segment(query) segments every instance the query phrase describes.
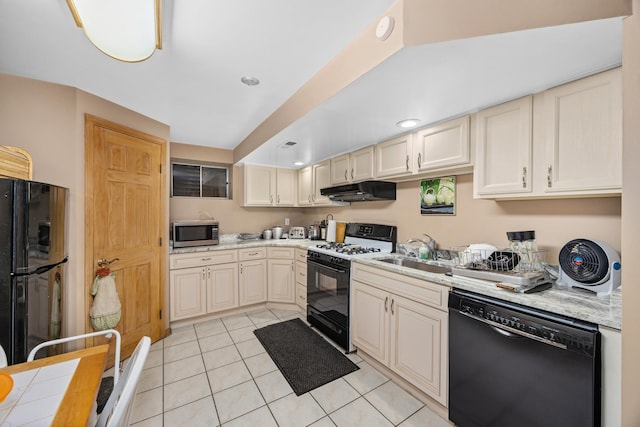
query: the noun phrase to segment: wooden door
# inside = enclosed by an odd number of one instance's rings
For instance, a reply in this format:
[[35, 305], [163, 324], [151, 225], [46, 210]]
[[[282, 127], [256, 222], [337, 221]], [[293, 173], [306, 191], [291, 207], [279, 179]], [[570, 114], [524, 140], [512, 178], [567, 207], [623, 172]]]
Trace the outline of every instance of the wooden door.
[[[143, 336], [150, 336], [153, 342], [163, 337], [165, 332], [163, 316], [164, 300], [166, 251], [163, 245], [167, 242], [165, 183], [162, 167], [165, 161], [166, 141], [120, 125], [87, 115], [85, 119], [86, 190], [85, 266], [86, 277], [87, 313], [91, 306], [93, 298], [89, 291], [98, 259], [118, 260], [109, 266], [115, 275], [116, 285], [122, 307], [122, 317], [116, 328], [122, 335], [122, 358], [128, 357]], [[87, 314], [87, 330], [92, 330]]]

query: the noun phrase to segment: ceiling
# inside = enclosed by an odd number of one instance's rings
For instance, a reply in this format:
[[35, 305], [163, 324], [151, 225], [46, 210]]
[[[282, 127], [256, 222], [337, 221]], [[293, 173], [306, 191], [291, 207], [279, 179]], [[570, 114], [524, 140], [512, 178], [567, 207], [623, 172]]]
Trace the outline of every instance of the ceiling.
[[[230, 149], [234, 148], [391, 5], [394, 0], [327, 0], [312, 2], [305, 0], [194, 0], [163, 3], [163, 48], [146, 61], [134, 64], [118, 62], [99, 52], [76, 26], [64, 0], [1, 0], [0, 5], [0, 72], [13, 74], [77, 87], [170, 125], [171, 141]], [[621, 64], [622, 18], [610, 19], [466, 39], [405, 48], [270, 139], [246, 157], [244, 162], [289, 167], [297, 160], [312, 163], [407, 132], [394, 125], [404, 118], [418, 118], [426, 125], [535, 92]], [[259, 77], [261, 84], [252, 88], [239, 81], [245, 75]], [[293, 148], [281, 148], [286, 141], [298, 142]]]

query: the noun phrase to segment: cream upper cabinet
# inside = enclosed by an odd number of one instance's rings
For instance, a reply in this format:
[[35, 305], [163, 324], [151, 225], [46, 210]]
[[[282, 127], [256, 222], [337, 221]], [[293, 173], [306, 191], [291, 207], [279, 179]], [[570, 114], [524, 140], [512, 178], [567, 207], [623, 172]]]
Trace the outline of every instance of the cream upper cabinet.
[[252, 165], [244, 165], [244, 206], [295, 206], [297, 177], [295, 169], [283, 169], [264, 166]]
[[331, 159], [331, 183], [332, 185], [363, 181], [374, 177], [374, 147], [371, 146]]
[[342, 184], [347, 183], [351, 181], [349, 174], [350, 168], [350, 158], [349, 154], [344, 154], [330, 160], [331, 174], [331, 184]]
[[451, 120], [441, 124], [420, 130], [415, 133], [413, 144], [413, 159], [415, 163], [414, 171], [417, 173], [427, 172], [470, 165], [470, 140], [469, 136], [470, 116], [465, 116], [454, 120]]
[[621, 129], [622, 125], [621, 70], [618, 68], [575, 81], [520, 99], [482, 111], [477, 114], [477, 146], [474, 175], [474, 197], [498, 199], [579, 197], [616, 195], [621, 193], [622, 143]]
[[561, 192], [578, 193], [584, 191], [615, 190], [620, 191], [622, 180], [622, 96], [621, 69], [618, 68], [548, 90], [544, 93], [545, 135], [545, 152], [547, 184], [543, 190], [547, 193]]
[[300, 206], [308, 206], [312, 205], [313, 201], [313, 166], [309, 166], [298, 170], [298, 191], [297, 204]]
[[296, 202], [296, 194], [297, 174], [296, 170], [278, 168], [276, 171], [276, 199], [275, 204], [279, 206], [294, 206]]
[[313, 190], [312, 200], [314, 205], [326, 204], [330, 204], [331, 202], [329, 198], [320, 194], [320, 189], [332, 186], [331, 185], [331, 176], [330, 161], [329, 160], [316, 164], [314, 164], [312, 168], [313, 172]]
[[245, 165], [244, 170], [244, 193], [245, 199], [244, 201], [246, 206], [270, 206], [274, 204], [274, 196], [276, 185], [276, 172], [275, 168], [263, 166], [251, 165]]
[[375, 146], [375, 176], [378, 178], [386, 178], [410, 175], [413, 173], [412, 166], [412, 146], [413, 134], [408, 134], [380, 143]]
[[331, 186], [331, 162], [329, 160], [298, 170], [298, 191], [297, 202], [298, 206], [326, 205], [331, 203], [330, 198], [320, 195], [320, 189]]
[[532, 189], [532, 95], [480, 111], [477, 116], [476, 155], [474, 173], [474, 187], [477, 195], [491, 195], [509, 193], [530, 193]]

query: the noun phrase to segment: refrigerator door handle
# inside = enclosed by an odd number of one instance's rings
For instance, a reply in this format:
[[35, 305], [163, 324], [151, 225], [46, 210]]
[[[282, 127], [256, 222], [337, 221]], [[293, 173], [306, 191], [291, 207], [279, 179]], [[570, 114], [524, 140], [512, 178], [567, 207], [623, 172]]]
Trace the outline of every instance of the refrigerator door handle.
[[38, 275], [46, 272], [52, 269], [61, 264], [68, 262], [68, 258], [66, 255], [62, 260], [55, 263], [40, 266], [30, 271], [22, 272], [11, 272], [10, 275], [16, 277], [26, 276], [33, 275]]

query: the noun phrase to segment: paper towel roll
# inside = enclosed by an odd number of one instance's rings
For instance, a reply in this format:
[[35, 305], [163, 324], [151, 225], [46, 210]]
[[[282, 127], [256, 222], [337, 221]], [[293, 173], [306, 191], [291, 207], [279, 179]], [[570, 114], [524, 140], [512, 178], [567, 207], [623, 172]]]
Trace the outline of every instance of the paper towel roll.
[[335, 242], [336, 240], [336, 221], [334, 220], [329, 220], [328, 222], [326, 240], [328, 242]]

